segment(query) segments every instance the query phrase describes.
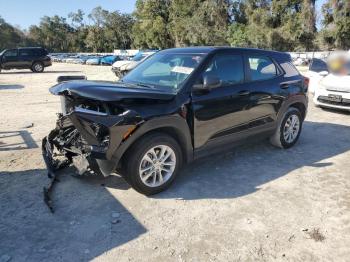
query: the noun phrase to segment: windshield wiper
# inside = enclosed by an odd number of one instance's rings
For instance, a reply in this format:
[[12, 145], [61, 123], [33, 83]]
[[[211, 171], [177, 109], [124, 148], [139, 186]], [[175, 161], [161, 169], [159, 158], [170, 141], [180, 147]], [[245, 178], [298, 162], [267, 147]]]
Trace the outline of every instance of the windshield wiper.
[[141, 82], [134, 82], [136, 83], [130, 82], [126, 82], [122, 80], [119, 80], [119, 82], [121, 82], [123, 84], [136, 87], [143, 87], [155, 89], [155, 86], [150, 84], [146, 84]]
[[135, 83], [135, 85], [143, 87], [155, 89], [155, 86], [154, 85], [142, 83], [138, 82], [139, 83]]

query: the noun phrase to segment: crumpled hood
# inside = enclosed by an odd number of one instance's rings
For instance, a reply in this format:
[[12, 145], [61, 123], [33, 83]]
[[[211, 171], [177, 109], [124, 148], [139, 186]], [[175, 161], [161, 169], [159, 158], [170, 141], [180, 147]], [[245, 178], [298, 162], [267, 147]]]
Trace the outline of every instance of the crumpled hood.
[[109, 82], [89, 81], [73, 81], [63, 82], [56, 85], [50, 88], [49, 90], [52, 94], [57, 95], [70, 95], [74, 97], [82, 97], [102, 101], [120, 101], [124, 99], [143, 99], [166, 100], [170, 100], [175, 97], [176, 94], [157, 89], [138, 87], [132, 87], [125, 85], [122, 83]]

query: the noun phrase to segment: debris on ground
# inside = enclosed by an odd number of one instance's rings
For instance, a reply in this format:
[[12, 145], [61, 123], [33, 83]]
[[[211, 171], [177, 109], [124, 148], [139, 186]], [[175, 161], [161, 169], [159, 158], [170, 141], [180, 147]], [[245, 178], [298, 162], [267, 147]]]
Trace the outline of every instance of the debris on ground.
[[321, 233], [319, 228], [315, 228], [310, 231], [306, 233], [310, 236], [311, 240], [312, 239], [316, 241], [317, 242], [321, 242], [325, 240], [325, 236]]
[[121, 222], [121, 220], [119, 219], [114, 219], [110, 222], [113, 224], [117, 224]]
[[112, 214], [112, 218], [119, 218], [120, 217], [120, 213], [116, 212], [113, 212]]
[[23, 127], [26, 128], [28, 128], [26, 129], [34, 127], [34, 123], [30, 123], [28, 124], [27, 124]]

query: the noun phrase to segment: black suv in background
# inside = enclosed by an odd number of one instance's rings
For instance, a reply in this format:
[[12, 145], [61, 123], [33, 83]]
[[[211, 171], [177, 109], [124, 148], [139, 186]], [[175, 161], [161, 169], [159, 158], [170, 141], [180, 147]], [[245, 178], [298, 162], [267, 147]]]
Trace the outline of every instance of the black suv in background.
[[27, 47], [29, 48], [6, 49], [0, 53], [0, 70], [19, 69], [29, 69], [33, 72], [43, 72], [44, 68], [52, 65], [50, 57], [49, 58], [48, 53], [44, 48], [38, 47]]
[[59, 116], [56, 127], [43, 141], [43, 155], [51, 177], [61, 167], [73, 164], [81, 174], [93, 171], [107, 176], [115, 172], [121, 173], [133, 188], [146, 195], [154, 194], [167, 188], [175, 178], [182, 164], [190, 162], [195, 159], [250, 140], [269, 138], [272, 144], [281, 148], [290, 148], [298, 141], [307, 110], [307, 80], [294, 68], [289, 54], [255, 49], [214, 47], [199, 47], [171, 49], [160, 51], [140, 64], [118, 82], [70, 81], [62, 82], [51, 88], [50, 92], [61, 97], [63, 111]]

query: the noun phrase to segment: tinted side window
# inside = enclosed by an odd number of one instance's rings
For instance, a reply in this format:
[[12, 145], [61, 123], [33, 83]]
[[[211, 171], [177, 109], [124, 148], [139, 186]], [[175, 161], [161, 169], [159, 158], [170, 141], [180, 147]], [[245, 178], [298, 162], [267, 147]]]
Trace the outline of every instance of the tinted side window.
[[32, 56], [33, 54], [32, 50], [28, 49], [22, 49], [20, 50], [19, 51], [19, 56]]
[[207, 73], [212, 74], [216, 76], [222, 81], [222, 86], [244, 82], [244, 75], [243, 58], [239, 55], [221, 54], [215, 56], [205, 71]]
[[277, 75], [277, 71], [276, 67], [270, 58], [262, 56], [249, 56], [248, 59], [250, 73], [251, 79], [252, 81], [261, 80], [271, 79]]
[[4, 56], [7, 57], [16, 57], [17, 55], [17, 50], [15, 49], [13, 50], [9, 50], [4, 53]]

